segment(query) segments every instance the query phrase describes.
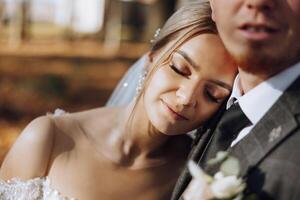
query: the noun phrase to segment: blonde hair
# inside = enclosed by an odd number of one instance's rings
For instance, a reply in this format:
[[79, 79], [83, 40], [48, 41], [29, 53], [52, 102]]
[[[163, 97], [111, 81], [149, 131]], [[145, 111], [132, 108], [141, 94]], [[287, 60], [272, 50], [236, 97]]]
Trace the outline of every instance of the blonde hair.
[[148, 85], [152, 77], [155, 72], [170, 56], [173, 52], [185, 42], [195, 36], [200, 34], [207, 33], [217, 34], [217, 29], [211, 17], [211, 9], [210, 5], [209, 0], [196, 0], [186, 4], [177, 11], [167, 20], [165, 24], [160, 30], [159, 34], [152, 41], [152, 46], [149, 52], [153, 54], [159, 51], [159, 57], [148, 67], [149, 71], [144, 83], [143, 87], [138, 95], [129, 121], [133, 118], [137, 105], [143, 96]]
[[213, 33], [217, 33], [217, 29], [211, 17], [211, 9], [210, 5], [209, 0], [196, 0], [186, 4], [177, 11], [167, 20], [165, 24], [160, 31], [159, 35], [153, 39], [151, 51], [155, 51], [165, 46], [169, 41], [173, 40], [181, 35], [185, 35], [182, 31], [189, 29], [197, 29], [200, 31]]

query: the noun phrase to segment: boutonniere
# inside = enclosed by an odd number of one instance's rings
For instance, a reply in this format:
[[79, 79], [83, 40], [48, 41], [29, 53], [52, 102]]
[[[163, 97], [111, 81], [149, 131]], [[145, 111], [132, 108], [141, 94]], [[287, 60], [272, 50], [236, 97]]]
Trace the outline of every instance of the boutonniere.
[[217, 153], [216, 157], [208, 161], [207, 165], [219, 165], [219, 171], [212, 176], [206, 173], [198, 166], [193, 161], [189, 161], [188, 166], [190, 172], [193, 178], [185, 192], [183, 194], [183, 199], [186, 200], [243, 200], [243, 192], [246, 188], [246, 184], [244, 180], [239, 176], [240, 172], [240, 165], [238, 159], [234, 157], [229, 155], [228, 152], [222, 151]]

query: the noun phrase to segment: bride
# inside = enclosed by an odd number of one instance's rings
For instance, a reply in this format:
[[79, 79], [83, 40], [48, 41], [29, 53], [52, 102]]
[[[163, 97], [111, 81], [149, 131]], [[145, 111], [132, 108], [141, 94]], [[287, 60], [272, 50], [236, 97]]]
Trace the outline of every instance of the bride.
[[61, 199], [106, 200], [132, 199], [137, 200], [164, 200], [169, 199], [173, 187], [190, 150], [190, 140], [186, 133], [204, 124], [217, 110], [230, 93], [232, 84], [236, 71], [236, 66], [229, 56], [217, 34], [216, 28], [210, 17], [210, 7], [208, 1], [198, 1], [186, 5], [176, 12], [167, 22], [153, 41], [151, 50], [147, 53], [143, 72], [139, 83], [137, 95], [129, 105], [116, 107], [106, 107], [75, 113], [65, 113], [43, 116], [32, 121], [21, 134], [7, 155], [0, 170], [0, 199], [53, 199], [57, 200]]

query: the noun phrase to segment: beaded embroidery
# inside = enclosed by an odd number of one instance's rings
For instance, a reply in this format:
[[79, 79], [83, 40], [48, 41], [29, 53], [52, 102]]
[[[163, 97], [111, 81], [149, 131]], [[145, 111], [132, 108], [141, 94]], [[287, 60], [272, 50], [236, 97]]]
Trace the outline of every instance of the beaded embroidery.
[[0, 180], [0, 200], [17, 200], [15, 199], [22, 200], [75, 200], [75, 198], [71, 198], [62, 196], [58, 191], [51, 188], [50, 179], [47, 177], [43, 178], [37, 178], [24, 181], [21, 180], [17, 178], [10, 179], [12, 180], [4, 181]]

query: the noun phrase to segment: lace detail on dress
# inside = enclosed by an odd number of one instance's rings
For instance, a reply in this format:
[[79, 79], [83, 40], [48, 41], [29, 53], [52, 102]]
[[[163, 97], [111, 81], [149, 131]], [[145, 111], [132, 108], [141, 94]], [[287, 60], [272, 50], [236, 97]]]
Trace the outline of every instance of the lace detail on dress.
[[37, 178], [25, 181], [21, 181], [20, 179], [15, 178], [11, 180], [7, 181], [4, 181], [0, 180], [0, 200], [75, 200], [75, 198], [73, 198], [63, 197], [58, 191], [51, 188], [50, 180], [46, 177], [47, 178]]

